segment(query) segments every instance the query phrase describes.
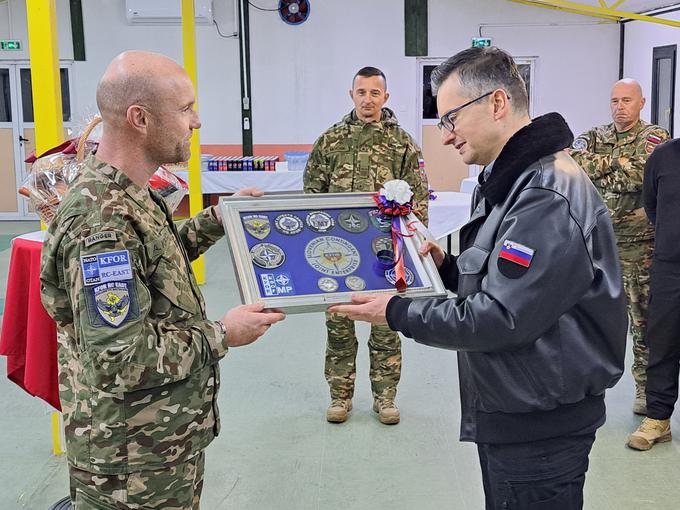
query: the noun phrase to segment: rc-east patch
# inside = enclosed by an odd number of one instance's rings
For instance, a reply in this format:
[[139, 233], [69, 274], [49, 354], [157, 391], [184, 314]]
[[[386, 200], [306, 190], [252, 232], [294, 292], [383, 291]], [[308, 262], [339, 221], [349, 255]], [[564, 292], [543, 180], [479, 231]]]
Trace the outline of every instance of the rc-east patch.
[[139, 317], [139, 309], [130, 257], [128, 250], [118, 250], [80, 256], [80, 260], [83, 276], [86, 304], [90, 325], [94, 327], [112, 327], [117, 328], [125, 322]]
[[521, 277], [528, 271], [534, 256], [535, 250], [516, 242], [509, 240], [505, 240], [498, 257], [497, 266], [501, 274], [511, 279], [516, 279]]

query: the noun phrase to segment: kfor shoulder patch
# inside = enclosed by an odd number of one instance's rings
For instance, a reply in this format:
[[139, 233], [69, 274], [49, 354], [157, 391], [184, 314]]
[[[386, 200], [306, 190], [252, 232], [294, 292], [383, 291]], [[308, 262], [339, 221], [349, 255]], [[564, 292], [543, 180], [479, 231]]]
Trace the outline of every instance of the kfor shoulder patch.
[[575, 150], [583, 150], [587, 148], [587, 141], [584, 137], [579, 137], [574, 140], [574, 141], [571, 148]]
[[116, 241], [117, 237], [116, 233], [112, 231], [102, 231], [87, 237], [84, 241], [85, 247], [89, 247], [99, 242], [106, 241]]
[[128, 250], [120, 250], [80, 256], [80, 261], [83, 274], [84, 286], [90, 286], [110, 282], [132, 280], [133, 274]]

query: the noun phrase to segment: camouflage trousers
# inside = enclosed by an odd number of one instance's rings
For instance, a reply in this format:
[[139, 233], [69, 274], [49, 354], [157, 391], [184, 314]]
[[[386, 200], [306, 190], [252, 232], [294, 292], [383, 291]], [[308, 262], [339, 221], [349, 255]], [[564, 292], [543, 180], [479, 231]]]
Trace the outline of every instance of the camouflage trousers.
[[644, 389], [646, 382], [646, 370], [648, 362], [648, 349], [645, 343], [647, 320], [647, 313], [649, 298], [649, 282], [650, 278], [649, 271], [651, 264], [654, 240], [629, 243], [617, 243], [622, 268], [624, 287], [627, 298], [627, 308], [633, 342], [633, 355], [632, 374], [638, 388]]
[[[327, 333], [327, 343], [325, 359], [325, 376], [330, 388], [331, 399], [340, 398], [352, 398], [354, 390], [354, 384], [356, 376], [356, 358], [358, 347], [354, 322], [346, 317], [327, 313], [326, 317]], [[387, 399], [394, 399], [396, 395], [396, 389], [401, 373], [401, 344], [399, 336], [386, 325], [377, 326], [372, 324], [368, 342], [370, 362], [370, 377], [372, 391], [374, 398]]]
[[198, 510], [203, 483], [204, 465], [204, 452], [201, 453], [189, 461], [163, 470], [146, 471], [117, 475], [101, 475], [81, 470], [73, 466], [69, 466], [71, 500], [76, 510], [122, 510], [145, 509], [180, 510]]

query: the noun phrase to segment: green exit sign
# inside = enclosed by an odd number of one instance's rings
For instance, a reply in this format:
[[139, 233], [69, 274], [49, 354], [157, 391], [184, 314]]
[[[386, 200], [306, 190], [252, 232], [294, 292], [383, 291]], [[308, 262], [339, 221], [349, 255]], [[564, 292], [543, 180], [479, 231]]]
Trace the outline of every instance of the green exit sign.
[[21, 48], [21, 42], [18, 40], [0, 40], [0, 49], [3, 50], [20, 50]]
[[472, 38], [472, 47], [482, 47], [482, 48], [491, 46], [491, 40], [492, 39], [488, 38], [474, 37], [476, 38]]

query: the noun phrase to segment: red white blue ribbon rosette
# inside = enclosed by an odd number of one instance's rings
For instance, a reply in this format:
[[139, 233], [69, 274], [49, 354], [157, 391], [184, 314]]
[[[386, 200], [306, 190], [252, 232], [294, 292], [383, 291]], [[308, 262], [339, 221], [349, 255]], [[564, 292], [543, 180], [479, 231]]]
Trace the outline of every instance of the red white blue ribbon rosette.
[[392, 241], [394, 253], [395, 285], [396, 289], [401, 292], [407, 288], [407, 284], [403, 256], [403, 250], [404, 246], [403, 237], [410, 234], [402, 233], [400, 217], [409, 215], [412, 211], [412, 201], [413, 193], [408, 183], [403, 180], [391, 180], [384, 183], [379, 192], [373, 197], [379, 210], [382, 215], [391, 217], [392, 226], [391, 231]]

